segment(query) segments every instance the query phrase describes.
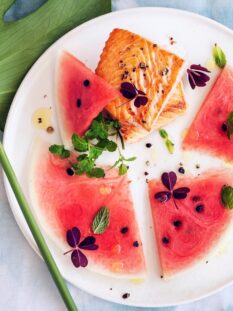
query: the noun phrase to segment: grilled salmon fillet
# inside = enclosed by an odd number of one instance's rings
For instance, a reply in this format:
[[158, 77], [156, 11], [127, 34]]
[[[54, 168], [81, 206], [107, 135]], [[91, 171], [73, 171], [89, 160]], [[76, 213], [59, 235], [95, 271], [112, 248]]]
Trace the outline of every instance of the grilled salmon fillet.
[[123, 95], [106, 105], [106, 110], [110, 113], [112, 117], [118, 120], [122, 126], [122, 134], [126, 142], [134, 142], [146, 136], [152, 131], [168, 123], [186, 110], [186, 104], [182, 85], [179, 81], [182, 73], [185, 61], [178, 56], [161, 48], [157, 45], [138, 35], [126, 30], [120, 29], [114, 29], [111, 33], [107, 41], [104, 49], [101, 55], [100, 60], [96, 69], [96, 73], [119, 90], [121, 86], [122, 82], [130, 82], [139, 90], [144, 92], [148, 100], [147, 104], [138, 108], [134, 106], [134, 99], [129, 101]]

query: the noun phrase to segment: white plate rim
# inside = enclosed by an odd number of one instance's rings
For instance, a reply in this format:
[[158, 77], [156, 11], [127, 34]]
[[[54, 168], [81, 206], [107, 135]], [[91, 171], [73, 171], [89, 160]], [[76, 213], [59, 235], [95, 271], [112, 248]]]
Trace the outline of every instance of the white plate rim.
[[[121, 10], [109, 13], [99, 16], [80, 25], [69, 31], [56, 41], [46, 50], [44, 52], [31, 67], [23, 79], [15, 95], [10, 108], [7, 118], [3, 134], [3, 146], [7, 149], [8, 132], [10, 132], [11, 120], [15, 114], [18, 98], [22, 93], [26, 83], [25, 81], [33, 74], [34, 68], [39, 65], [42, 60], [41, 59], [44, 55], [50, 52], [61, 40], [66, 39], [74, 33], [78, 27], [79, 30], [97, 22], [103, 20], [107, 17], [116, 16], [125, 13], [130, 13], [140, 11], [145, 12], [153, 10], [157, 15], [159, 12], [168, 13], [181, 14], [196, 20], [201, 21], [211, 26], [219, 29], [233, 36], [233, 30], [210, 18], [196, 13], [184, 10], [164, 7], [147, 7], [139, 7]], [[170, 303], [149, 304], [149, 305], [138, 304], [125, 300], [118, 300], [104, 295], [98, 295], [81, 286], [78, 286], [79, 289], [83, 290], [89, 294], [110, 302], [137, 307], [168, 307], [190, 303], [202, 299], [219, 292], [233, 283], [233, 279], [232, 279], [219, 287], [195, 298], [184, 299], [184, 300], [178, 302]], [[41, 259], [43, 260], [38, 248], [28, 228], [25, 228], [24, 220], [21, 210], [18, 214], [17, 208], [14, 204], [14, 197], [9, 183], [5, 174], [3, 174], [4, 185], [11, 210], [13, 214], [17, 224], [28, 243]], [[65, 278], [69, 283], [73, 284], [72, 280]]]

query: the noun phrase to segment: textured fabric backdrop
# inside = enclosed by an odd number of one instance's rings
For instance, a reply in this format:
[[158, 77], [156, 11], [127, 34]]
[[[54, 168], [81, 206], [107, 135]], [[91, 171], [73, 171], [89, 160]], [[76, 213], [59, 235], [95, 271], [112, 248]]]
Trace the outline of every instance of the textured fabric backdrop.
[[[0, 290], [1, 294], [0, 303], [0, 311], [32, 311], [65, 311], [63, 304], [48, 273], [45, 265], [34, 252], [27, 243], [19, 229], [10, 210], [6, 197], [2, 182], [2, 176], [0, 172], [0, 280]], [[107, 302], [92, 296], [72, 286], [69, 286], [72, 294], [77, 303], [78, 307], [80, 311], [137, 311], [135, 310], [147, 311], [233, 311], [233, 285], [219, 293], [210, 297], [191, 304], [167, 308], [135, 308], [127, 307]], [[117, 10], [140, 6], [160, 6], [171, 7], [193, 11], [210, 17], [226, 25], [233, 29], [233, 0], [113, 0], [113, 10]], [[30, 12], [46, 0], [18, 0], [17, 4], [6, 15], [6, 20], [11, 20], [24, 14]]]

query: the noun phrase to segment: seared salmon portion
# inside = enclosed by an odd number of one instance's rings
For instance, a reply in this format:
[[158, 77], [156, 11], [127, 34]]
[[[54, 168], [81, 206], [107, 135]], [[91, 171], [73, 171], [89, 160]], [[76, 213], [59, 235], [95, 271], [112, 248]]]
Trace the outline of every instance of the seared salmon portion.
[[145, 93], [148, 100], [147, 104], [138, 108], [134, 104], [134, 99], [129, 100], [122, 95], [115, 100], [110, 102], [105, 109], [110, 113], [113, 118], [118, 119], [122, 126], [122, 134], [126, 142], [134, 142], [148, 135], [148, 133], [168, 123], [186, 110], [186, 103], [184, 97], [182, 85], [179, 81], [182, 73], [185, 61], [178, 56], [161, 48], [157, 45], [138, 35], [123, 29], [114, 29], [111, 33], [107, 41], [104, 49], [101, 55], [100, 60], [96, 69], [96, 73], [120, 91], [122, 82], [130, 82], [139, 90]]

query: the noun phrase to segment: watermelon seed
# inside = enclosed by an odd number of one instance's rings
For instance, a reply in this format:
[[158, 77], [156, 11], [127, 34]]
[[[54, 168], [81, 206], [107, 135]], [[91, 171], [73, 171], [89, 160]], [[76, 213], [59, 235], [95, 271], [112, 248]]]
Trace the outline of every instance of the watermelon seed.
[[134, 247], [139, 247], [139, 245], [138, 241], [134, 241], [133, 244]]
[[160, 277], [162, 280], [163, 276], [163, 275], [161, 275]]
[[126, 299], [130, 297], [130, 294], [128, 293], [126, 293], [121, 296], [123, 297], [121, 298]]
[[204, 211], [204, 205], [200, 204], [196, 206], [196, 209], [195, 207], [196, 212], [201, 213]]
[[83, 85], [86, 87], [88, 87], [90, 85], [90, 81], [87, 79], [83, 81]]
[[173, 223], [173, 225], [177, 228], [181, 227], [182, 223], [180, 220], [175, 220]]
[[178, 170], [179, 173], [184, 174], [185, 174], [185, 169], [182, 167], [181, 166]]
[[123, 234], [126, 234], [128, 231], [129, 230], [128, 227], [122, 227], [120, 232]]
[[169, 244], [170, 240], [168, 239], [170, 238], [164, 237], [162, 239], [163, 244]]
[[228, 130], [227, 125], [226, 123], [223, 123], [221, 127], [221, 128], [223, 132], [227, 132], [227, 128]]
[[76, 104], [79, 109], [81, 106], [81, 99], [78, 98]]
[[72, 168], [67, 168], [67, 170], [66, 171], [69, 176], [73, 176], [74, 174], [74, 172]]
[[149, 148], [153, 147], [152, 146], [152, 144], [150, 143], [146, 143], [146, 147]]

